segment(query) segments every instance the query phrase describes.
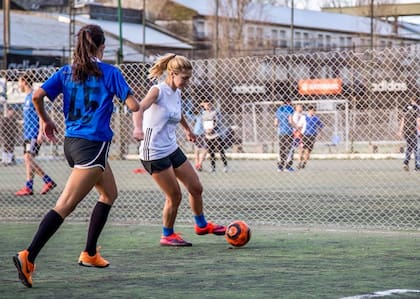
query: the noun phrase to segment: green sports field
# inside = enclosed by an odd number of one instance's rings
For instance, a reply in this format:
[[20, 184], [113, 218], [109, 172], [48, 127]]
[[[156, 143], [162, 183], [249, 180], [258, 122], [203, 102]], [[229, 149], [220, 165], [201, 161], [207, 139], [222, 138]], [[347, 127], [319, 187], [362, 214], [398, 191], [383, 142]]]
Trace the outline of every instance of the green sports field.
[[[340, 298], [354, 296], [358, 298], [420, 298], [420, 282], [419, 278], [420, 236], [419, 232], [398, 232], [358, 231], [304, 229], [270, 226], [252, 227], [253, 235], [249, 244], [242, 248], [230, 249], [222, 236], [195, 236], [190, 226], [177, 226], [186, 239], [192, 241], [194, 245], [188, 248], [159, 247], [160, 226], [142, 225], [120, 225], [108, 223], [100, 240], [103, 255], [112, 263], [109, 268], [102, 269], [79, 267], [76, 261], [84, 245], [87, 225], [79, 223], [65, 223], [46, 246], [37, 259], [37, 270], [34, 276], [34, 287], [28, 290], [19, 281], [11, 258], [17, 251], [27, 246], [37, 227], [37, 223], [3, 223], [0, 232], [0, 298], [190, 298]], [[401, 295], [366, 297], [366, 294], [393, 289], [402, 289]]]

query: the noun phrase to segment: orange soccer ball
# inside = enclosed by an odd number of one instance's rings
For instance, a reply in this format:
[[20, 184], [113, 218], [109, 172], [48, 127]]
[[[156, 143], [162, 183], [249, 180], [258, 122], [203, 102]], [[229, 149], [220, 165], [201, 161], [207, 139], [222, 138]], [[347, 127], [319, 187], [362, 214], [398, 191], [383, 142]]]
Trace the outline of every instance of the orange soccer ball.
[[248, 243], [251, 237], [251, 231], [248, 225], [243, 221], [238, 220], [233, 222], [228, 225], [226, 230], [225, 237], [228, 243], [236, 247], [240, 247], [243, 246]]

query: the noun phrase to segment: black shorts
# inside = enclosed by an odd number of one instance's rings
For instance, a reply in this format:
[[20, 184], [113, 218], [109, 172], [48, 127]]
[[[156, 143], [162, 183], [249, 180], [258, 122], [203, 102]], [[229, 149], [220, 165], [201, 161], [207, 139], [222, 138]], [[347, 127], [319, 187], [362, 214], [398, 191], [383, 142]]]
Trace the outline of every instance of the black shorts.
[[164, 170], [172, 166], [174, 169], [180, 167], [187, 159], [187, 158], [180, 148], [177, 148], [173, 153], [166, 157], [161, 159], [148, 161], [141, 160], [142, 163], [146, 171], [150, 174]]
[[316, 136], [314, 135], [303, 135], [302, 140], [302, 144], [303, 149], [309, 149], [309, 151], [311, 151], [313, 150], [316, 138]]
[[23, 150], [24, 154], [28, 153], [34, 156], [37, 156], [39, 152], [41, 145], [37, 143], [37, 139], [35, 138], [31, 138], [33, 139], [28, 139], [24, 140], [23, 146]]
[[81, 169], [88, 168], [99, 167], [105, 170], [106, 164], [108, 159], [108, 155], [111, 142], [109, 141], [91, 141], [86, 139], [70, 137], [65, 137], [64, 144], [64, 153], [68, 163], [71, 168], [77, 168]]

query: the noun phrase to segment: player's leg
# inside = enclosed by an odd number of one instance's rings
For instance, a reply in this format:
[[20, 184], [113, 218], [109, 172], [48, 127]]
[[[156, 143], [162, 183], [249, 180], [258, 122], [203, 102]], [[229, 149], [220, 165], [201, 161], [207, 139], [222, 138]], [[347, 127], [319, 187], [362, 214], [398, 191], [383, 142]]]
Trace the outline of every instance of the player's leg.
[[44, 182], [44, 184], [40, 192], [40, 194], [46, 194], [57, 186], [56, 183], [52, 180], [50, 176], [44, 172], [44, 171], [35, 160], [33, 156], [32, 155], [32, 159], [31, 163], [33, 172], [34, 173], [41, 177]]
[[299, 169], [302, 168], [303, 162], [304, 147], [305, 141], [304, 137], [302, 136], [300, 143], [298, 147], [298, 167]]
[[412, 135], [408, 137], [407, 142], [407, 148], [404, 163], [404, 170], [409, 170], [408, 164], [411, 159], [411, 156], [413, 153], [414, 157], [414, 170], [419, 172], [420, 168], [420, 162], [417, 155], [417, 137], [416, 135]]
[[286, 140], [286, 145], [287, 151], [285, 155], [285, 159], [286, 171], [294, 171], [293, 167], [292, 169], [293, 162], [293, 158], [291, 159], [289, 159], [289, 155], [290, 153], [293, 148], [293, 144], [294, 138], [292, 134], [288, 134]]
[[226, 228], [225, 226], [215, 224], [211, 222], [207, 222], [205, 216], [203, 212], [203, 203], [202, 196], [203, 188], [201, 183], [197, 174], [193, 169], [189, 161], [185, 160], [181, 165], [177, 167], [174, 165], [175, 176], [179, 179], [189, 192], [189, 201], [194, 217], [195, 223], [195, 230], [197, 234], [202, 235], [211, 233], [218, 235], [224, 235]]
[[216, 168], [216, 162], [215, 158], [216, 148], [215, 139], [206, 139], [207, 141], [208, 151], [210, 158], [211, 172], [215, 172]]
[[178, 234], [174, 230], [174, 226], [178, 210], [182, 197], [182, 193], [176, 177], [174, 170], [171, 165], [170, 167], [160, 171], [152, 173], [152, 177], [158, 185], [165, 195], [165, 202], [162, 215], [163, 221], [162, 236], [159, 243], [163, 246], [191, 246], [192, 244], [186, 241]]
[[46, 243], [51, 238], [61, 225], [64, 220], [74, 209], [77, 205], [89, 192], [97, 181], [100, 169], [73, 169], [65, 187], [54, 208], [49, 211], [44, 217], [40, 223], [37, 231], [30, 245], [27, 249], [20, 251], [17, 255], [12, 258], [18, 271], [20, 279], [25, 286], [32, 287], [32, 274], [35, 268], [35, 260], [37, 256]]
[[207, 153], [207, 149], [206, 147], [202, 147], [201, 149], [200, 147], [199, 154], [199, 158], [198, 162], [200, 166], [201, 171], [202, 169], [202, 167], [204, 162], [206, 158]]
[[97, 250], [97, 241], [106, 223], [109, 213], [114, 202], [117, 197], [117, 187], [113, 173], [108, 163], [107, 163], [104, 171], [95, 185], [95, 187], [99, 194], [99, 199], [92, 211], [90, 219], [86, 244], [85, 249], [81, 254], [79, 258], [79, 264], [83, 266], [94, 267], [105, 267], [109, 266], [109, 262], [102, 258], [102, 257]]
[[220, 137], [219, 136], [216, 140], [217, 151], [219, 152], [221, 159], [223, 163], [224, 167], [223, 171], [226, 172], [228, 171], [228, 166], [227, 157], [225, 153], [225, 145], [223, 139]]
[[32, 159], [33, 161], [32, 152], [32, 144], [31, 140], [24, 140], [23, 147], [23, 154], [24, 158], [26, 179], [25, 186], [16, 192], [15, 191], [15, 195], [19, 196], [23, 196], [32, 195], [33, 193], [34, 174], [32, 166]]
[[182, 197], [182, 193], [174, 172], [173, 168], [171, 167], [164, 170], [157, 172], [153, 172], [152, 176], [155, 181], [164, 193], [165, 195], [165, 202], [163, 210], [163, 226], [169, 228], [173, 228], [176, 219], [178, 208], [180, 204]]

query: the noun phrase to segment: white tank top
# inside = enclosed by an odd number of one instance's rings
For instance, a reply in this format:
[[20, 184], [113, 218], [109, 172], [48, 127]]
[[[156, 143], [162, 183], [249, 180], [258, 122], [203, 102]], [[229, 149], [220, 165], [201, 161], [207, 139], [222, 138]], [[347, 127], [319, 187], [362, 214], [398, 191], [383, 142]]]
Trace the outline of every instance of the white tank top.
[[140, 159], [146, 161], [156, 160], [166, 157], [175, 151], [178, 147], [176, 136], [176, 130], [181, 118], [181, 92], [178, 88], [175, 91], [164, 82], [161, 83], [152, 87], [153, 88], [158, 88], [159, 92], [158, 97], [154, 103], [144, 112], [143, 119], [143, 126], [144, 138], [140, 144], [139, 151]]

